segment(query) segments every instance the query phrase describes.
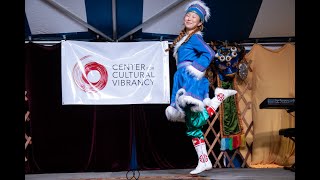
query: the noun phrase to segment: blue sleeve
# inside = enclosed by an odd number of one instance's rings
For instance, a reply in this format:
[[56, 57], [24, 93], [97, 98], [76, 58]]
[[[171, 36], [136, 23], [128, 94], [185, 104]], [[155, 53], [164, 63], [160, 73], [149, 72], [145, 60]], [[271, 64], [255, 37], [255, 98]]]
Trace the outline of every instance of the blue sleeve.
[[209, 63], [213, 60], [215, 53], [209, 45], [203, 40], [202, 36], [198, 34], [195, 34], [190, 37], [189, 41], [191, 41], [194, 49], [198, 56], [198, 58], [193, 61], [192, 66], [196, 69], [202, 72], [206, 70], [206, 68], [211, 64]]

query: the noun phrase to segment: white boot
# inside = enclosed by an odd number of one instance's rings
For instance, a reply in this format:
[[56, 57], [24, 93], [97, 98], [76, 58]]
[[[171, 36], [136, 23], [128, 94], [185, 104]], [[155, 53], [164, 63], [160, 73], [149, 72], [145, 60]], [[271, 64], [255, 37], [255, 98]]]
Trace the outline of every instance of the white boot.
[[206, 110], [208, 111], [210, 118], [214, 113], [215, 115], [216, 110], [225, 99], [231, 96], [236, 94], [238, 92], [235, 90], [230, 89], [216, 88], [215, 91], [215, 97], [210, 100], [205, 101], [205, 102], [203, 103], [207, 105]]
[[197, 138], [193, 138], [192, 141], [197, 153], [198, 157], [198, 164], [196, 168], [189, 173], [192, 174], [198, 174], [206, 170], [208, 170], [212, 169], [212, 164], [208, 156], [206, 148], [206, 145], [203, 139]]

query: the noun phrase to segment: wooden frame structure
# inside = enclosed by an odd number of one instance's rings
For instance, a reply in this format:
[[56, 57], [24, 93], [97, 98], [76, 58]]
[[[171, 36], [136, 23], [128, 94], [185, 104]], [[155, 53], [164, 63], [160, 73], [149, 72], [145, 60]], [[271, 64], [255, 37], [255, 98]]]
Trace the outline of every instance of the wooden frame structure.
[[[204, 133], [205, 141], [208, 147], [208, 155], [213, 157], [214, 162], [213, 167], [216, 168], [230, 167], [233, 168], [235, 167], [234, 160], [238, 155], [242, 160], [241, 168], [249, 167], [251, 162], [253, 139], [253, 122], [251, 108], [252, 104], [251, 97], [251, 92], [252, 86], [248, 79], [243, 80], [236, 76], [233, 80], [234, 85], [234, 89], [238, 91], [235, 100], [237, 105], [238, 117], [241, 121], [244, 135], [245, 139], [245, 147], [241, 147], [234, 150], [231, 154], [225, 151], [220, 151], [221, 141], [221, 128], [214, 128], [215, 126], [220, 127], [220, 114], [221, 110], [218, 109], [214, 117], [207, 120], [208, 124], [208, 127]], [[249, 70], [248, 75], [253, 71], [250, 66], [251, 62], [251, 59], [248, 63]], [[224, 163], [223, 157], [227, 159], [228, 163]], [[218, 82], [219, 80], [218, 74], [217, 76]], [[219, 151], [215, 150], [219, 148]]]
[[[32, 143], [31, 138], [32, 137], [28, 135], [26, 131], [25, 132], [25, 141], [26, 139], [25, 146], [25, 151], [27, 151], [27, 149], [28, 145]], [[25, 123], [28, 123], [30, 121], [29, 114], [30, 116], [30, 111], [27, 109], [25, 113]], [[28, 99], [27, 95], [27, 91], [25, 91], [25, 100], [27, 104]], [[29, 160], [27, 158], [25, 155], [25, 162]]]

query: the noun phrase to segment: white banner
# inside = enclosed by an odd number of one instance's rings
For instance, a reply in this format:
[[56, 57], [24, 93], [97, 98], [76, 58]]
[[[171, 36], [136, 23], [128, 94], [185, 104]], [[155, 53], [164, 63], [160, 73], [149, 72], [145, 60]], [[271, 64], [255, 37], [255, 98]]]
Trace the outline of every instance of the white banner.
[[62, 41], [61, 46], [62, 99], [62, 104], [92, 104], [96, 105], [109, 104], [170, 104], [169, 61], [169, 54], [164, 50], [168, 48], [168, 41], [157, 42], [153, 41], [143, 42], [95, 42], [73, 41]]

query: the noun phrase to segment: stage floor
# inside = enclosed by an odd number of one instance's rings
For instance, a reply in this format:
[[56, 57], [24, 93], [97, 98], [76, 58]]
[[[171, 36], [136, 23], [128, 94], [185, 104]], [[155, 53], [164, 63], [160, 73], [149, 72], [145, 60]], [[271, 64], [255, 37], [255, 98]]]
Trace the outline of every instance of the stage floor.
[[268, 180], [295, 180], [295, 172], [281, 168], [213, 168], [212, 170], [206, 171], [202, 173], [197, 176], [192, 176], [188, 173], [193, 169], [155, 170], [132, 171], [114, 172], [96, 172], [74, 173], [61, 173], [39, 174], [25, 174], [25, 180], [107, 180], [130, 179], [150, 180], [163, 179], [177, 179], [182, 180], [186, 179], [203, 180], [208, 180], [206, 179], [215, 180]]

